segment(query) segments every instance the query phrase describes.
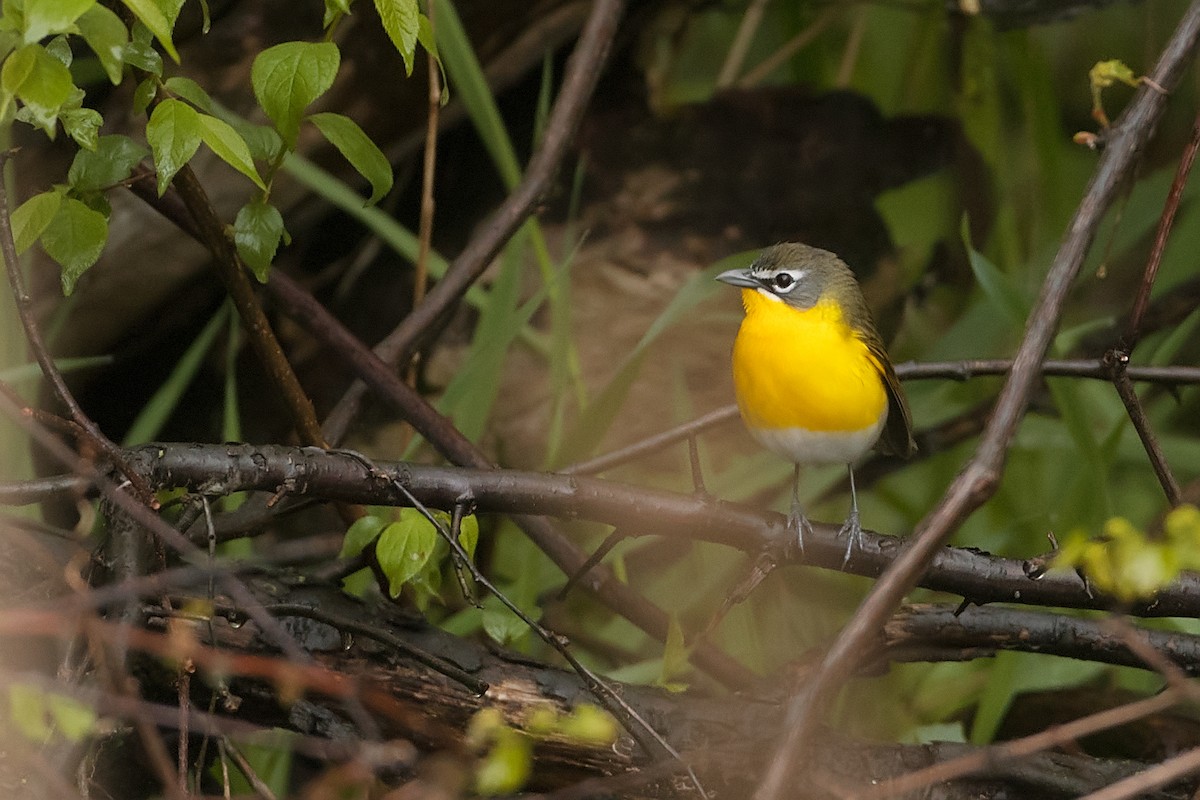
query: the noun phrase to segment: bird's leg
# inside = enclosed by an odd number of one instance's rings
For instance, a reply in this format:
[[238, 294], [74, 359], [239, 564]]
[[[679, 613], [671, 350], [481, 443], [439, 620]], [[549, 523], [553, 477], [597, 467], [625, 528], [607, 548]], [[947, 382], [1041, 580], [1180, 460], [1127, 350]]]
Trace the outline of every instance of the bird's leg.
[[843, 561], [843, 568], [848, 562], [851, 552], [855, 547], [862, 548], [862, 528], [860, 523], [853, 469], [852, 465], [848, 467], [851, 492], [851, 509], [848, 517], [839, 531], [839, 536], [843, 535], [847, 536], [847, 546]]
[[804, 534], [813, 535], [811, 524], [801, 509], [798, 492], [798, 488], [800, 473], [800, 466], [797, 462], [794, 466], [790, 511], [788, 518], [788, 527], [795, 532], [797, 543], [800, 553], [804, 554]]

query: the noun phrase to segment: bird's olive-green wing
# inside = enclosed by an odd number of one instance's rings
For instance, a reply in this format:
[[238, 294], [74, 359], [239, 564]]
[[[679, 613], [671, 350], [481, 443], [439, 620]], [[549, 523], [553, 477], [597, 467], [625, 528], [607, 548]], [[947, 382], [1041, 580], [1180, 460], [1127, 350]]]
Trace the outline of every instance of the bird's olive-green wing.
[[916, 449], [916, 444], [912, 436], [912, 424], [911, 415], [904, 393], [886, 352], [877, 335], [867, 335], [864, 340], [883, 380], [888, 400], [888, 415], [884, 429], [876, 446], [883, 453], [897, 455], [904, 458], [910, 457]]

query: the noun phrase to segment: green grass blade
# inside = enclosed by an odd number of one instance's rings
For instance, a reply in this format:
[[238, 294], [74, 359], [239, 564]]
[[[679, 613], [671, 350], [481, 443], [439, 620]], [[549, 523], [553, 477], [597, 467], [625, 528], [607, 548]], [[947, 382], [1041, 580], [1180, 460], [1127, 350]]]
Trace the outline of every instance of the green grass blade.
[[213, 345], [230, 312], [230, 307], [226, 304], [221, 307], [205, 326], [180, 359], [168, 377], [138, 414], [123, 440], [122, 445], [129, 446], [144, 443], [156, 438], [178, 405], [185, 391], [198, 372], [206, 355]]

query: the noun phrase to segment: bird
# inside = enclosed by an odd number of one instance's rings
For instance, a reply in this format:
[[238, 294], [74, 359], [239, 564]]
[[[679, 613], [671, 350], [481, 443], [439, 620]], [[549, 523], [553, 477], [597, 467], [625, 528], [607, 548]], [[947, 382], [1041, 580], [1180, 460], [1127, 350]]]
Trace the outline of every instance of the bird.
[[848, 466], [852, 508], [838, 535], [848, 538], [844, 564], [863, 539], [854, 480], [854, 465], [870, 448], [907, 458], [916, 450], [909, 406], [852, 269], [834, 253], [800, 243], [783, 243], [766, 248], [748, 267], [721, 272], [715, 280], [740, 288], [745, 313], [732, 348], [732, 374], [738, 409], [749, 432], [764, 448], [794, 463], [789, 526], [795, 533], [801, 552], [812, 527], [800, 506], [798, 490], [801, 465], [842, 464]]

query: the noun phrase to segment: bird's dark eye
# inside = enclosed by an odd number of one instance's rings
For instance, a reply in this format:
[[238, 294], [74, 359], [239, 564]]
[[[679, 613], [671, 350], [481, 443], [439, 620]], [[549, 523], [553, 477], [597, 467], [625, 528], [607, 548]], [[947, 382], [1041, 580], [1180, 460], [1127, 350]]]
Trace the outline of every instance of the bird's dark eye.
[[794, 278], [789, 274], [785, 272], [780, 272], [772, 279], [775, 287], [780, 290], [786, 290], [792, 286], [794, 282]]

